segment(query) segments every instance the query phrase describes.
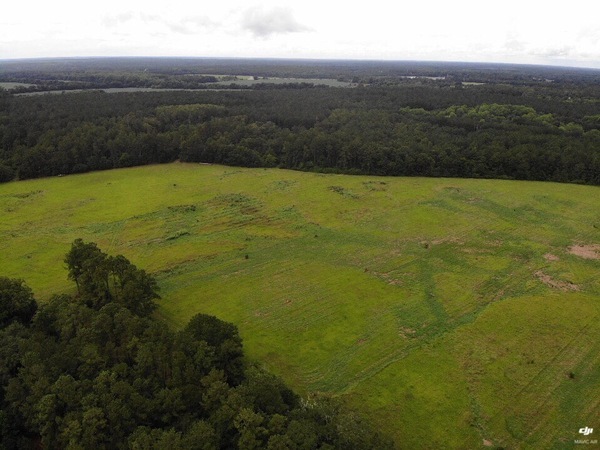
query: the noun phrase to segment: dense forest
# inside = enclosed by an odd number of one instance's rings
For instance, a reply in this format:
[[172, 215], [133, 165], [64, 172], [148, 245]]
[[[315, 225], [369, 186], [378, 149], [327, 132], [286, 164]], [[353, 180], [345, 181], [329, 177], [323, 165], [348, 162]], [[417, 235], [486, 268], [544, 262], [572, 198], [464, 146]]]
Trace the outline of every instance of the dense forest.
[[181, 331], [172, 332], [151, 315], [159, 298], [156, 280], [124, 257], [107, 255], [94, 244], [76, 240], [65, 258], [69, 278], [76, 283], [76, 294], [55, 296], [39, 306], [22, 280], [0, 277], [0, 449], [50, 448], [81, 449], [264, 449], [392, 449], [392, 444], [372, 430], [363, 420], [331, 398], [320, 396], [301, 398], [284, 385], [282, 381], [249, 362], [244, 356], [241, 337], [234, 325], [205, 314], [195, 315]]
[[[338, 63], [253, 61], [208, 61], [142, 60], [42, 61], [33, 66], [13, 61], [0, 71], [0, 80], [32, 84], [0, 91], [0, 181], [6, 181], [179, 160], [253, 167], [277, 167], [304, 170], [383, 175], [499, 178], [600, 184], [600, 71], [571, 69], [447, 64]], [[247, 87], [233, 85], [226, 89], [209, 89], [215, 75], [224, 72], [262, 76], [315, 76], [351, 80], [355, 87], [337, 88], [308, 83], [258, 84]], [[185, 90], [106, 93], [100, 89], [117, 86], [189, 88]], [[19, 91], [54, 89], [87, 88], [84, 92], [44, 95], [17, 95]]]

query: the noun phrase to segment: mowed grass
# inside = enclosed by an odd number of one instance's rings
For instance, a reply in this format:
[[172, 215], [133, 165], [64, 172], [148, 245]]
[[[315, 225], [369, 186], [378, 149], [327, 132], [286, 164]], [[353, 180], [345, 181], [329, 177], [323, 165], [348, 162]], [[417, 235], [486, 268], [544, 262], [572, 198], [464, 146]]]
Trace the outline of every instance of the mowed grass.
[[567, 251], [574, 244], [600, 244], [600, 191], [598, 187], [514, 181], [370, 177], [314, 174], [272, 169], [249, 169], [175, 163], [0, 185], [0, 275], [24, 278], [42, 302], [53, 293], [73, 291], [62, 262], [71, 242], [78, 237], [95, 242], [107, 253], [122, 254], [157, 277], [163, 298], [157, 315], [177, 329], [198, 312], [213, 314], [238, 325], [249, 356], [279, 375], [302, 394], [318, 391], [340, 396], [395, 439], [399, 448], [572, 448], [580, 427], [597, 425], [600, 413], [600, 260], [582, 258]]

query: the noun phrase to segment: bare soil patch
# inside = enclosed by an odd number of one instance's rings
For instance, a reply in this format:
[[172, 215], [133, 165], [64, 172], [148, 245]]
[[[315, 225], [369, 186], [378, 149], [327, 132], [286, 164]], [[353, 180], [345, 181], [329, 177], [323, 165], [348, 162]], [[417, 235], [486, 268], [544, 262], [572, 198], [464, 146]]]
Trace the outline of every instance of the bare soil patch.
[[500, 289], [495, 295], [493, 299], [493, 301], [496, 301], [504, 297], [506, 291], [503, 287], [503, 289]]
[[399, 279], [393, 275], [393, 271], [389, 271], [391, 272], [372, 272], [372, 274], [381, 279], [385, 281], [387, 284], [392, 285], [399, 286], [403, 284], [402, 280]]
[[557, 280], [546, 274], [540, 270], [535, 272], [535, 276], [541, 281], [552, 288], [557, 289], [563, 291], [578, 291], [580, 290], [579, 286], [573, 283], [566, 281]]
[[415, 337], [413, 336], [416, 334], [416, 330], [406, 327], [400, 327], [399, 333], [402, 337], [407, 338]]
[[580, 257], [586, 259], [600, 259], [600, 245], [596, 244], [576, 244], [568, 248], [568, 252], [572, 254]]
[[560, 259], [559, 257], [555, 255], [550, 253], [546, 253], [544, 256], [545, 259], [550, 262], [553, 261], [557, 261]]
[[461, 245], [465, 243], [463, 239], [456, 237], [451, 236], [453, 237], [448, 237], [437, 239], [431, 241], [431, 244], [436, 245], [448, 243], [458, 244]]

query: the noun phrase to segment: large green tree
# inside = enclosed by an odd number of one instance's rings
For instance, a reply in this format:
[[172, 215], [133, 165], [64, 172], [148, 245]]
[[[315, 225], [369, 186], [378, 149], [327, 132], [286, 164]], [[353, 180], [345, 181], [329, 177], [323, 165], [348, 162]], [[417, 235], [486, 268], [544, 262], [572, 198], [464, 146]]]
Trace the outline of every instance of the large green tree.
[[154, 300], [160, 298], [156, 281], [153, 277], [131, 263], [128, 259], [121, 255], [115, 257], [107, 255], [99, 249], [94, 242], [86, 243], [81, 239], [77, 239], [73, 243], [64, 260], [69, 272], [69, 278], [75, 281], [78, 289], [78, 295], [86, 305], [98, 309], [111, 302], [121, 303], [134, 313], [141, 316], [148, 316], [155, 310], [156, 306]]
[[13, 322], [20, 322], [26, 324], [30, 322], [37, 309], [37, 304], [33, 296], [32, 290], [24, 284], [24, 281], [19, 279], [12, 279], [5, 277], [0, 277], [0, 328], [3, 328]]

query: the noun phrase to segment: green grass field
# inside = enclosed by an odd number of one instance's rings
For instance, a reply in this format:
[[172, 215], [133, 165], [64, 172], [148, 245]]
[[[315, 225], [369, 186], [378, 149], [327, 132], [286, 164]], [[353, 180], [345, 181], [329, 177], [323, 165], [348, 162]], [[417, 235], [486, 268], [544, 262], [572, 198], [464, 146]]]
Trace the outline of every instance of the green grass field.
[[600, 263], [592, 246], [587, 258], [571, 253], [571, 245], [600, 245], [600, 191], [598, 187], [515, 181], [373, 177], [313, 174], [273, 169], [249, 169], [176, 163], [0, 185], [0, 275], [24, 278], [42, 302], [53, 293], [72, 291], [62, 260], [75, 237], [96, 242], [105, 253], [122, 254], [157, 277], [163, 298], [158, 315], [175, 328], [184, 325], [197, 311], [212, 314], [238, 325], [248, 354], [302, 393], [321, 391], [339, 395], [396, 440], [399, 448], [573, 448], [579, 427], [600, 427]]

